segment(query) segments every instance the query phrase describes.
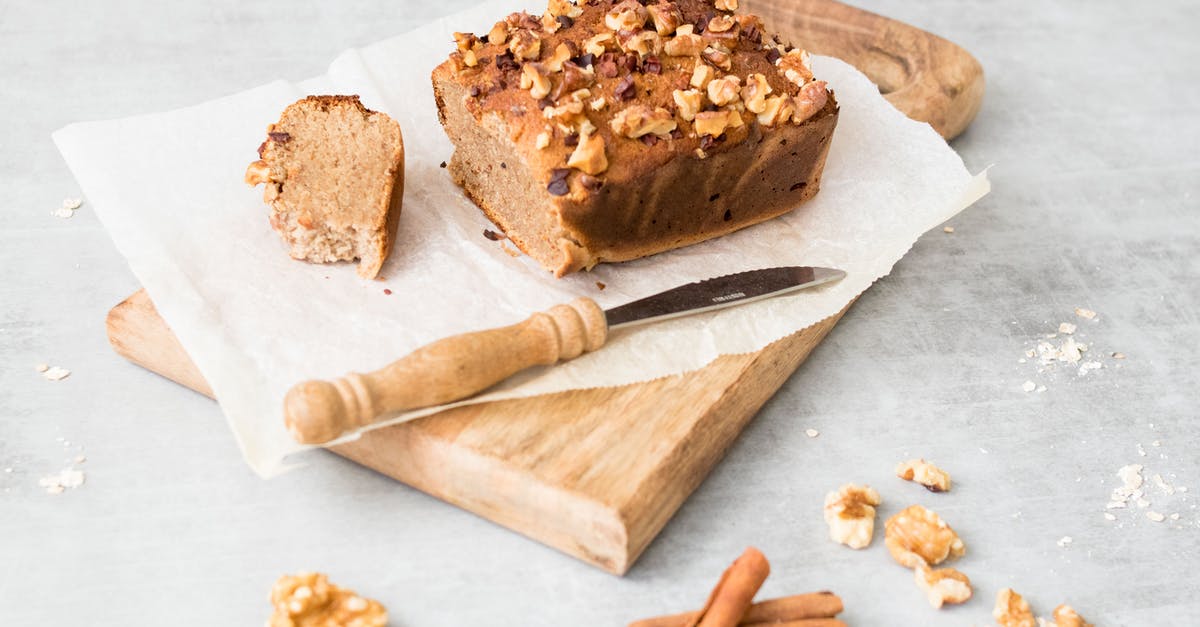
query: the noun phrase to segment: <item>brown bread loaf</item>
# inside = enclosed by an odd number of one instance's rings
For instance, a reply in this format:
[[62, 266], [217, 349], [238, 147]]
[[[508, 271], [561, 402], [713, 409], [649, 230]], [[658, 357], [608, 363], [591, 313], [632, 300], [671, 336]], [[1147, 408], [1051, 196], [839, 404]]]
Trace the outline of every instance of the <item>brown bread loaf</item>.
[[456, 33], [457, 50], [432, 73], [440, 120], [456, 149], [448, 167], [454, 179], [516, 245], [558, 276], [606, 262], [630, 260], [713, 238], [791, 211], [816, 193], [839, 108], [824, 82], [813, 79], [806, 54], [765, 33], [758, 17], [736, 14], [737, 0], [623, 0], [552, 0], [543, 16], [516, 13], [499, 22], [486, 35]]

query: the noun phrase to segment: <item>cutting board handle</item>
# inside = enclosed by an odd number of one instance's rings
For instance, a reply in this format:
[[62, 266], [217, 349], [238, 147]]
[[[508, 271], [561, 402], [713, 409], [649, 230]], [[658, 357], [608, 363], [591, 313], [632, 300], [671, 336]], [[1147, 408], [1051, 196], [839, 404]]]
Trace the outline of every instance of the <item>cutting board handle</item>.
[[585, 297], [533, 315], [522, 322], [505, 327], [457, 335], [433, 342], [378, 370], [366, 374], [352, 373], [331, 381], [311, 380], [295, 385], [287, 394], [284, 402], [285, 422], [294, 439], [303, 444], [322, 444], [399, 412], [446, 403], [469, 397], [525, 369], [572, 359], [603, 346], [607, 337], [607, 325], [603, 311], [593, 300]]

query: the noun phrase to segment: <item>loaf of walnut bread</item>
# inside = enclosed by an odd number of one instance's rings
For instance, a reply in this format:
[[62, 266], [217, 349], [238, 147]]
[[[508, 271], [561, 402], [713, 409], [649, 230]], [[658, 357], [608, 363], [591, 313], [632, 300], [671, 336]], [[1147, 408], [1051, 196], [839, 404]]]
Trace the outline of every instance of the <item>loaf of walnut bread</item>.
[[397, 122], [385, 114], [364, 108], [357, 96], [310, 96], [286, 107], [278, 122], [268, 126], [267, 139], [259, 148], [259, 160], [249, 165], [244, 178], [249, 185], [265, 184], [264, 200], [271, 208], [270, 223], [288, 246], [290, 257], [316, 263], [359, 260], [358, 275], [364, 278], [375, 278], [389, 253], [398, 223], [402, 204], [404, 175], [403, 139]]
[[738, 0], [551, 0], [544, 15], [512, 14], [483, 34], [455, 33], [457, 48], [431, 75], [440, 119], [456, 149], [448, 167], [456, 183], [517, 246], [557, 276], [609, 262], [629, 260], [707, 240], [789, 212], [816, 193], [839, 110], [825, 83], [813, 78], [807, 53], [765, 33], [758, 17], [736, 13]]

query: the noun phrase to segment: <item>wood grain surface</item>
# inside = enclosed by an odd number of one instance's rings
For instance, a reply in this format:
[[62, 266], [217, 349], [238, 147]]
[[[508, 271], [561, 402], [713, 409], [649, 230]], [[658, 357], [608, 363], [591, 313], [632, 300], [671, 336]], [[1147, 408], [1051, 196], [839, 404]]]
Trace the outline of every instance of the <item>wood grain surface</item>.
[[[412, 422], [370, 432], [355, 442], [334, 447], [334, 452], [613, 573], [623, 574], [724, 454], [745, 425], [837, 323], [844, 311], [752, 354], [724, 356], [697, 372], [616, 388], [579, 391], [457, 408]], [[978, 111], [984, 91], [981, 66], [962, 48], [916, 28], [830, 0], [742, 0], [743, 10], [760, 14], [769, 28], [813, 52], [845, 58], [869, 75], [892, 103], [912, 118], [928, 122], [948, 139], [962, 131]], [[125, 358], [203, 394], [213, 394], [143, 290], [112, 308], [106, 324], [114, 349]]]

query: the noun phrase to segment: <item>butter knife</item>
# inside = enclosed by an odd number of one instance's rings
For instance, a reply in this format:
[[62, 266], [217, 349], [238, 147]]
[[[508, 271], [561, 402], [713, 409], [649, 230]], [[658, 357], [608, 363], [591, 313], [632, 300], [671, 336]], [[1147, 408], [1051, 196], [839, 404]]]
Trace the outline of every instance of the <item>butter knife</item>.
[[472, 396], [529, 367], [556, 364], [602, 347], [611, 330], [739, 305], [835, 281], [845, 276], [842, 270], [817, 267], [791, 266], [753, 270], [690, 283], [604, 311], [591, 298], [581, 297], [566, 305], [558, 305], [511, 326], [456, 335], [430, 343], [376, 371], [363, 374], [351, 373], [332, 381], [310, 380], [291, 387], [284, 400], [285, 424], [295, 440], [304, 444], [323, 444], [400, 412], [451, 402]]

